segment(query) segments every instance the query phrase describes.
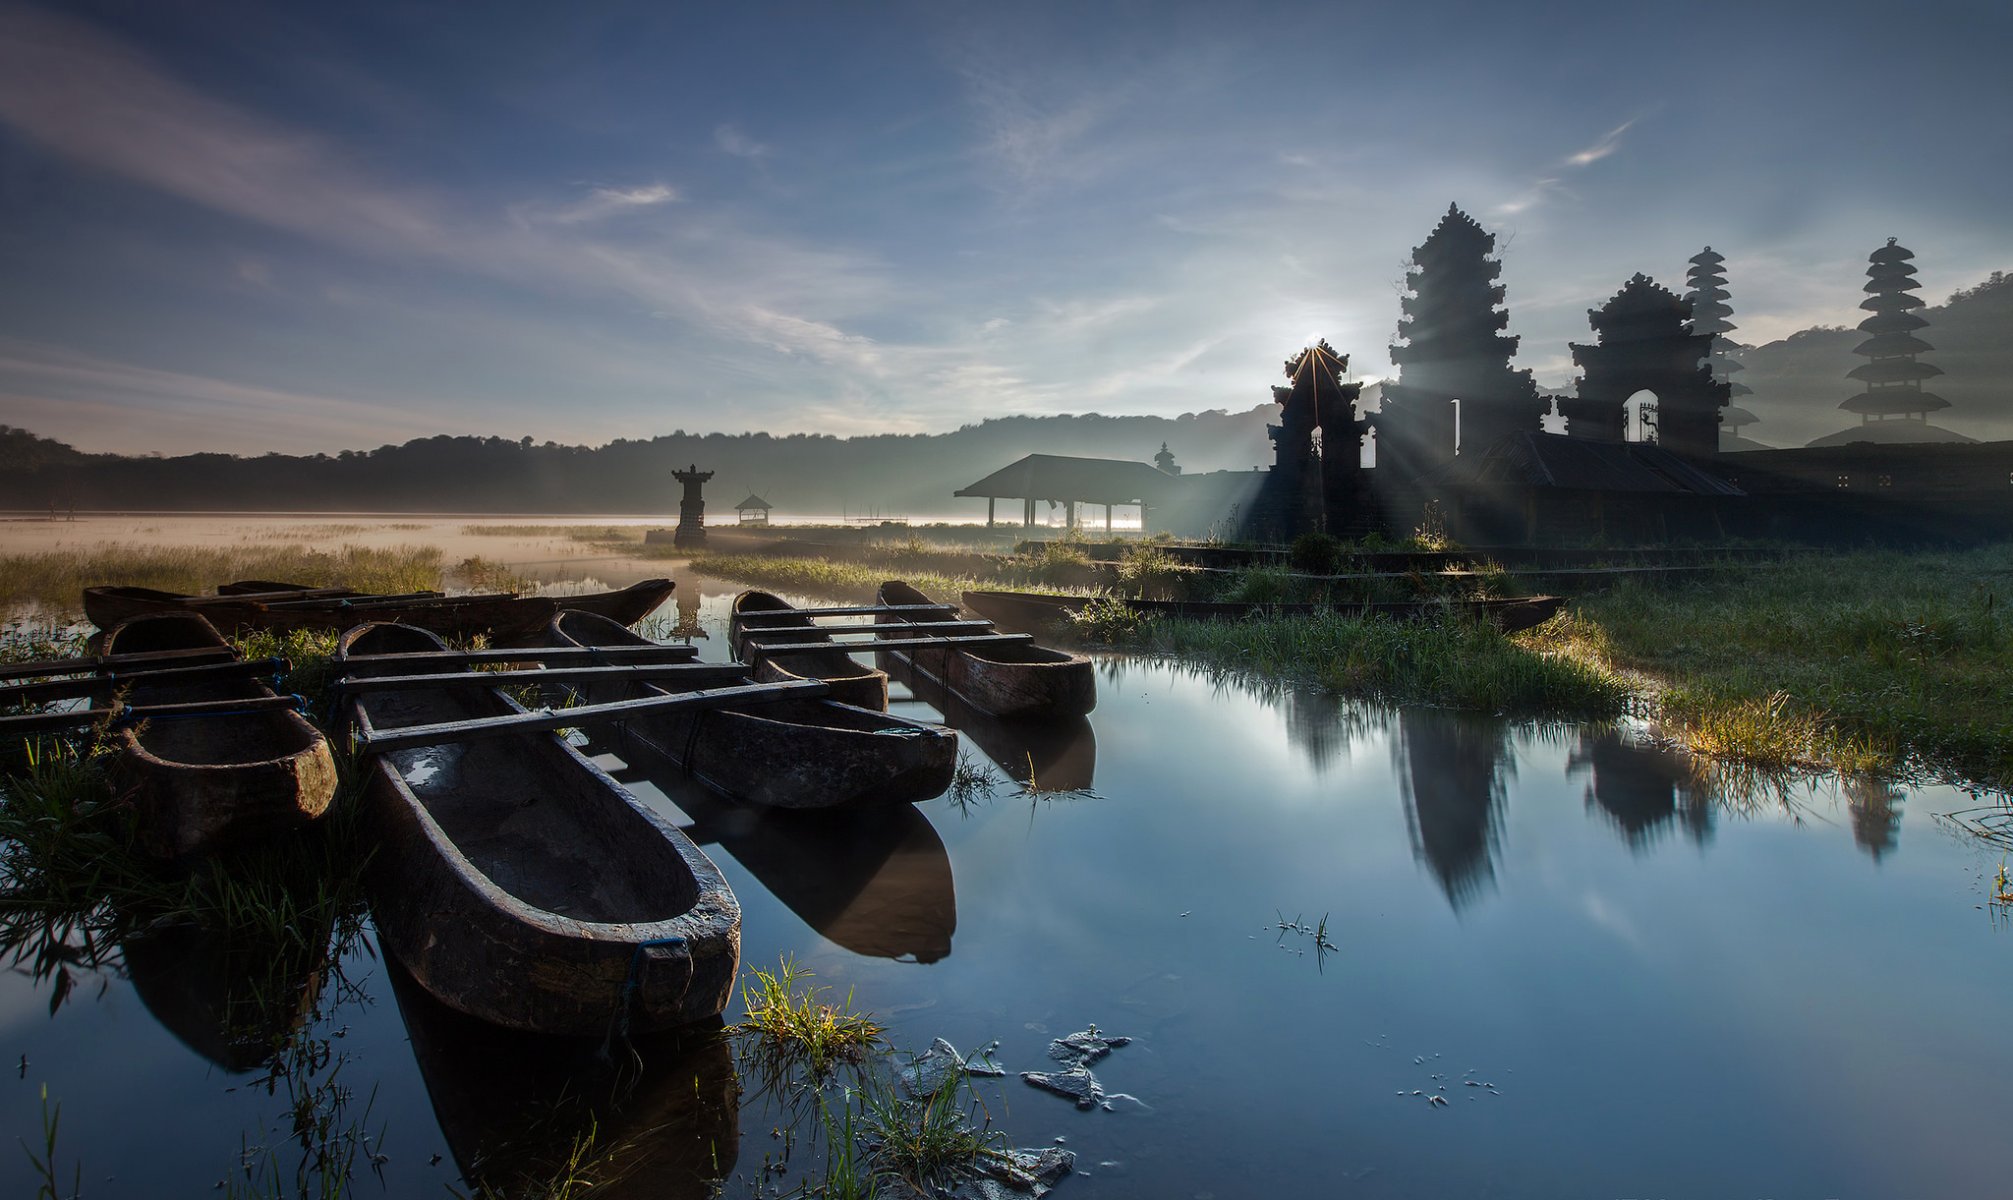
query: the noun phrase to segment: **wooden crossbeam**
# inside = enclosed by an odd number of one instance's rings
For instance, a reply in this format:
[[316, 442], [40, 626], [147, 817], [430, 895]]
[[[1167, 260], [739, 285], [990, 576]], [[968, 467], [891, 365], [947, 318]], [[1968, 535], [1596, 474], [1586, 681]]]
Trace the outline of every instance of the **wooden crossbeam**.
[[487, 603], [519, 599], [518, 593], [512, 592], [450, 596], [435, 592], [385, 596], [373, 595], [353, 598], [343, 597], [279, 601], [263, 604], [263, 608], [289, 611], [304, 610], [360, 611], [394, 606], [435, 608], [456, 606], [474, 603]]
[[830, 691], [829, 685], [815, 679], [727, 687], [631, 700], [382, 730], [366, 727], [357, 734], [357, 747], [376, 753], [521, 733], [547, 732], [563, 728], [619, 722], [636, 717], [676, 711], [697, 711], [825, 697]]
[[[834, 636], [884, 632], [891, 629], [911, 630], [980, 629], [993, 629], [994, 622], [987, 620], [957, 620], [953, 621], [885, 623], [817, 627], [815, 633]], [[802, 635], [810, 631], [802, 629], [774, 628], [741, 631], [744, 638], [754, 638]]]
[[290, 669], [290, 664], [282, 657], [194, 666], [166, 666], [149, 669], [143, 667], [69, 679], [48, 680], [0, 687], [0, 704], [48, 701], [110, 695], [120, 688], [137, 685], [161, 686], [245, 678], [270, 677]]
[[113, 708], [101, 707], [0, 717], [0, 734], [20, 735], [61, 731], [92, 726], [113, 718], [129, 721], [199, 717], [223, 717], [297, 708], [298, 701], [292, 696], [266, 696], [209, 701]]
[[218, 598], [257, 601], [309, 599], [324, 597], [338, 597], [357, 594], [353, 589], [341, 587], [326, 587], [322, 588], [305, 588], [250, 592], [218, 593]]
[[628, 662], [688, 661], [696, 658], [698, 651], [693, 645], [644, 645], [601, 647], [531, 647], [520, 649], [494, 649], [459, 651], [422, 651], [375, 655], [338, 656], [334, 661], [346, 671], [365, 666], [429, 666], [444, 667], [507, 663], [579, 664], [606, 665]]
[[27, 678], [145, 666], [150, 664], [195, 665], [205, 660], [235, 661], [235, 652], [228, 648], [219, 646], [58, 659], [0, 665], [0, 679]]
[[335, 689], [351, 694], [437, 688], [491, 687], [524, 683], [553, 683], [644, 682], [670, 680], [685, 682], [721, 682], [747, 678], [749, 669], [745, 664], [677, 662], [673, 663], [528, 669], [507, 671], [347, 677], [335, 683]]
[[755, 643], [747, 646], [747, 653], [753, 658], [822, 651], [836, 651], [847, 653], [903, 649], [954, 648], [977, 645], [1033, 641], [1033, 635], [1022, 633], [946, 637], [880, 638], [871, 641], [848, 643], [817, 642], [776, 645]]
[[958, 605], [932, 603], [917, 605], [877, 605], [787, 609], [734, 614], [734, 620], [743, 624], [756, 620], [769, 621], [810, 617], [860, 616], [882, 614], [956, 612]]

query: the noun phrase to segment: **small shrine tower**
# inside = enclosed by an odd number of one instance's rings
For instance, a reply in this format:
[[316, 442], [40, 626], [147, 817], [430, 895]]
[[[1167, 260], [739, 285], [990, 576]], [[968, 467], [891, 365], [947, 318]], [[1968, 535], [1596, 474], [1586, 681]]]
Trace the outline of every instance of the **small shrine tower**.
[[1176, 457], [1169, 449], [1168, 444], [1164, 441], [1159, 451], [1153, 459], [1157, 468], [1164, 474], [1177, 477], [1181, 472], [1181, 468], [1176, 461]]
[[1859, 306], [1873, 313], [1857, 327], [1870, 336], [1853, 350], [1870, 361], [1848, 372], [1848, 377], [1866, 383], [1865, 391], [1842, 402], [1840, 408], [1861, 414], [1863, 424], [1894, 417], [1926, 424], [1927, 413], [1949, 407], [1949, 401], [1921, 389], [1922, 380], [1943, 374], [1940, 368], [1916, 360], [1917, 354], [1934, 348], [1913, 333], [1929, 323], [1915, 312], [1924, 302], [1911, 293], [1921, 286], [1914, 276], [1913, 253], [1889, 237], [1886, 245], [1870, 254], [1864, 291], [1870, 294]]
[[[1723, 266], [1725, 259], [1709, 246], [1689, 260], [1687, 301], [1692, 305], [1691, 333], [1712, 335], [1711, 350], [1707, 363], [1715, 380], [1730, 384], [1729, 399], [1752, 394], [1752, 389], [1732, 378], [1746, 367], [1734, 357], [1736, 346], [1726, 335], [1737, 327], [1727, 319], [1732, 315]], [[1738, 439], [1740, 427], [1757, 423], [1760, 419], [1749, 410], [1729, 404], [1722, 413], [1722, 428], [1730, 436]]]
[[679, 519], [673, 539], [674, 545], [680, 548], [701, 549], [706, 543], [704, 524], [704, 503], [701, 490], [703, 484], [711, 479], [714, 473], [710, 471], [700, 472], [694, 464], [683, 470], [673, 470], [673, 478], [683, 485]]
[[1690, 331], [1691, 305], [1638, 272], [1601, 309], [1589, 310], [1589, 321], [1599, 340], [1594, 345], [1570, 344], [1574, 360], [1584, 373], [1576, 385], [1577, 395], [1558, 401], [1568, 436], [1611, 442], [1624, 441], [1627, 400], [1638, 391], [1649, 390], [1657, 397], [1655, 442], [1681, 456], [1706, 457], [1718, 453], [1720, 412], [1726, 406], [1730, 385], [1715, 381], [1706, 360], [1714, 336]]
[[1509, 433], [1538, 431], [1550, 402], [1539, 394], [1528, 370], [1513, 370], [1508, 363], [1521, 339], [1502, 332], [1508, 323], [1500, 261], [1492, 257], [1496, 238], [1452, 204], [1425, 242], [1414, 249], [1398, 334], [1403, 344], [1390, 347], [1391, 360], [1400, 366], [1399, 380], [1385, 384], [1376, 423], [1379, 476], [1404, 482], [1450, 461], [1457, 453], [1480, 453]]
[[[1267, 427], [1275, 450], [1275, 465], [1265, 478], [1246, 529], [1253, 536], [1285, 541], [1327, 525], [1331, 530], [1346, 525], [1356, 506], [1362, 437], [1367, 425], [1354, 414], [1361, 385], [1342, 381], [1348, 370], [1348, 359], [1322, 340], [1283, 363], [1290, 386], [1274, 386], [1272, 395], [1282, 407], [1281, 423]], [[1317, 454], [1313, 434], [1321, 430], [1321, 446]]]

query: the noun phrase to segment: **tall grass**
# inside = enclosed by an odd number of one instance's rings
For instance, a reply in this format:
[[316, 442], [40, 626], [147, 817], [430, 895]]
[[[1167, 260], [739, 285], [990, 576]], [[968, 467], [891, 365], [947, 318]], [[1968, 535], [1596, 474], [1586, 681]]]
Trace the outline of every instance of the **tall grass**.
[[900, 577], [938, 601], [954, 602], [963, 590], [991, 586], [976, 576], [950, 576], [926, 572], [905, 572], [888, 566], [834, 561], [823, 558], [794, 558], [742, 555], [705, 555], [692, 560], [691, 571], [748, 585], [854, 600], [871, 600], [882, 581]]
[[2013, 784], [2013, 620], [2004, 599], [2013, 595], [2008, 546], [1957, 552], [1809, 552], [1794, 554], [1770, 569], [1734, 572], [1662, 588], [1630, 582], [1578, 599], [1571, 613], [1517, 638], [1524, 647], [1631, 677], [1647, 712], [1673, 737], [1718, 756], [1759, 762], [1827, 766], [1853, 771], [1917, 768], [2001, 787]]
[[807, 1067], [814, 1077], [822, 1076], [842, 1061], [857, 1061], [879, 1042], [883, 1028], [868, 1016], [853, 1010], [851, 994], [837, 1004], [820, 999], [827, 990], [810, 984], [813, 974], [786, 956], [774, 972], [755, 967], [740, 989], [747, 1019], [734, 1030], [754, 1037], [763, 1054]]
[[0, 556], [0, 610], [17, 610], [30, 604], [52, 612], [80, 612], [83, 588], [104, 585], [139, 586], [178, 592], [202, 593], [231, 580], [255, 578], [296, 582], [312, 587], [346, 586], [370, 592], [403, 593], [439, 588], [442, 572], [440, 550], [429, 546], [371, 547], [348, 545], [329, 551], [296, 545], [259, 543], [228, 547], [181, 547], [115, 544]]

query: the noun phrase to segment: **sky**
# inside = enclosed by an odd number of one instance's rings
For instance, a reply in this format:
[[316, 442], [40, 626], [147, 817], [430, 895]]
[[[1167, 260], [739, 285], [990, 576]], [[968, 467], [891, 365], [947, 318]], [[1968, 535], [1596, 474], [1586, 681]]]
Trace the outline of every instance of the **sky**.
[[2013, 264], [2012, 5], [1987, 1], [1914, 4], [971, 4], [952, 2], [772, 5], [68, 1], [44, 6], [0, 2], [0, 420], [98, 452], [333, 452], [449, 432], [591, 444], [684, 431], [931, 432], [1007, 414], [1239, 411], [1268, 400], [1282, 361], [1317, 334], [1351, 357], [1359, 380], [1388, 375], [1405, 260], [1453, 202], [1498, 234], [1518, 362], [1550, 388], [1571, 380], [1568, 340], [1591, 340], [1585, 314], [1639, 270], [1682, 292], [1685, 261], [1708, 243], [1726, 256], [1738, 340], [1757, 344], [1814, 324], [1856, 324], [1866, 253], [1895, 235], [1913, 250], [1930, 301]]

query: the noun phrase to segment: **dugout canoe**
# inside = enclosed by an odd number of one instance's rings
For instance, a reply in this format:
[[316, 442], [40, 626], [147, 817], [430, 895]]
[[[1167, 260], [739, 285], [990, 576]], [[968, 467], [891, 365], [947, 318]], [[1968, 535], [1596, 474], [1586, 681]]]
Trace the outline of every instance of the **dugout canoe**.
[[[115, 769], [121, 792], [135, 807], [138, 844], [160, 858], [180, 858], [289, 831], [316, 819], [328, 808], [337, 788], [336, 768], [327, 738], [300, 714], [284, 707], [237, 713], [229, 710], [157, 718], [119, 730], [120, 754]], [[237, 659], [236, 652], [201, 614], [179, 612], [140, 617], [113, 625], [102, 640], [105, 656], [210, 648]], [[123, 695], [132, 707], [272, 699], [276, 693], [253, 677], [148, 684], [140, 675]]]
[[[1006, 718], [1067, 719], [1087, 715], [1095, 706], [1095, 676], [1091, 661], [1084, 655], [1026, 642], [996, 642], [963, 647], [945, 646], [915, 651], [885, 650], [876, 653], [941, 687], [984, 714]], [[886, 581], [878, 590], [879, 604], [894, 606], [925, 605], [934, 601], [903, 581]], [[900, 625], [913, 623], [902, 613], [880, 613], [875, 618], [882, 637], [901, 637]]]
[[[816, 678], [832, 686], [831, 699], [865, 708], [885, 711], [888, 701], [886, 672], [862, 665], [841, 648], [830, 652], [810, 652], [763, 658], [755, 664], [754, 678], [762, 683]], [[736, 595], [730, 608], [729, 647], [738, 659], [750, 661], [749, 647], [761, 639], [748, 637], [749, 630], [789, 630], [792, 642], [823, 642], [832, 640], [810, 617], [787, 617], [748, 621], [743, 618], [758, 615], [796, 612], [796, 606], [770, 593], [748, 589]]]
[[920, 675], [896, 660], [888, 663], [890, 679], [908, 686], [915, 699], [938, 710], [946, 724], [1005, 771], [1010, 778], [1038, 792], [1086, 790], [1094, 786], [1096, 743], [1093, 727], [1087, 716], [1058, 720], [1001, 718], [980, 712], [930, 678]]
[[[1563, 608], [1567, 599], [1557, 596], [1472, 599], [1450, 598], [1395, 602], [1273, 603], [1113, 599], [1140, 615], [1202, 620], [1240, 620], [1255, 616], [1299, 616], [1327, 613], [1411, 621], [1454, 615], [1486, 620], [1507, 634], [1540, 625]], [[960, 596], [963, 606], [1006, 627], [1037, 631], [1053, 627], [1056, 622], [1082, 611], [1092, 598], [995, 591], [966, 591]]]
[[[728, 799], [778, 808], [799, 809], [908, 804], [938, 796], [949, 787], [957, 761], [957, 736], [941, 726], [827, 699], [782, 701], [740, 711], [731, 709], [639, 716], [620, 726], [624, 741], [673, 765]], [[590, 613], [562, 610], [547, 627], [548, 645], [590, 648], [655, 645], [623, 625]], [[577, 690], [588, 703], [615, 702], [701, 687], [660, 681], [589, 684]]]
[[92, 587], [83, 591], [86, 615], [103, 629], [140, 615], [162, 612], [193, 611], [202, 613], [221, 629], [319, 630], [340, 632], [364, 620], [417, 626], [448, 637], [464, 638], [484, 635], [500, 640], [538, 634], [562, 607], [590, 611], [630, 625], [648, 615], [670, 598], [675, 586], [669, 579], [652, 579], [616, 591], [560, 597], [524, 597], [513, 595], [383, 597], [375, 594], [267, 601], [250, 596], [199, 596], [134, 587]]
[[[452, 1008], [509, 1029], [560, 1036], [605, 1036], [612, 1030], [661, 1030], [717, 1016], [728, 1001], [738, 969], [741, 908], [718, 870], [696, 845], [553, 732], [387, 751], [376, 755], [367, 772], [364, 817], [377, 845], [366, 877], [380, 941], [430, 993]], [[358, 732], [523, 713], [525, 709], [499, 689], [417, 689], [357, 694], [350, 703], [351, 722]], [[336, 655], [339, 668], [350, 675], [396, 672], [402, 668], [370, 665], [373, 656], [444, 650], [438, 635], [409, 626], [372, 622], [344, 633]]]

